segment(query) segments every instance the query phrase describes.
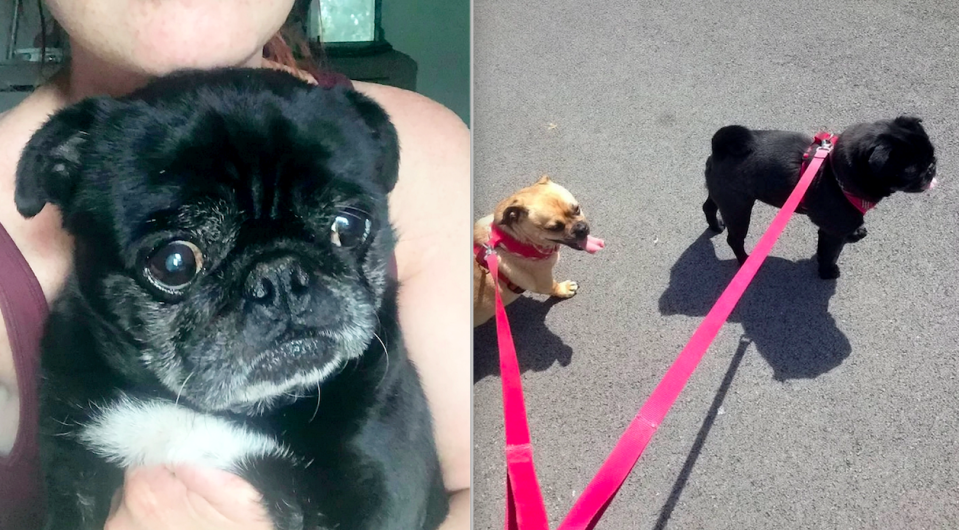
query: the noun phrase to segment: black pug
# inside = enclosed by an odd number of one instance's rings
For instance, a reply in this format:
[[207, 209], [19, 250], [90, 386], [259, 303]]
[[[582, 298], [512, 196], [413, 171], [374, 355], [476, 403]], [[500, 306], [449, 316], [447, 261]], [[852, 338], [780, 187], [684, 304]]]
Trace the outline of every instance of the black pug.
[[[897, 191], [917, 193], [935, 186], [936, 162], [933, 146], [918, 118], [901, 116], [895, 119], [854, 125], [843, 131], [805, 195], [797, 212], [807, 215], [819, 229], [817, 252], [819, 276], [824, 279], [834, 279], [840, 276], [837, 260], [845, 244], [865, 238], [864, 213], [879, 201]], [[811, 149], [812, 137], [799, 133], [769, 130], [752, 130], [735, 124], [720, 129], [712, 137], [712, 153], [706, 162], [705, 175], [708, 197], [703, 205], [708, 226], [717, 233], [728, 227], [727, 241], [741, 265], [747, 258], [744, 242], [749, 226], [752, 207], [757, 200], [781, 208], [799, 180], [805, 152]], [[716, 218], [717, 210], [722, 216], [722, 222]]]
[[17, 170], [16, 206], [25, 217], [35, 216], [48, 202], [62, 209], [64, 228], [75, 237], [75, 270], [52, 310], [42, 347], [41, 452], [48, 495], [48, 529], [102, 529], [115, 491], [122, 485], [124, 467], [191, 462], [236, 472], [261, 492], [271, 520], [277, 529], [435, 529], [445, 517], [447, 505], [427, 404], [416, 372], [406, 355], [397, 321], [396, 282], [388, 273], [395, 238], [388, 220], [387, 196], [397, 180], [399, 153], [396, 133], [386, 113], [371, 100], [347, 88], [316, 88], [285, 73], [267, 70], [228, 69], [211, 72], [182, 72], [156, 81], [125, 98], [91, 98], [55, 114], [28, 142]]

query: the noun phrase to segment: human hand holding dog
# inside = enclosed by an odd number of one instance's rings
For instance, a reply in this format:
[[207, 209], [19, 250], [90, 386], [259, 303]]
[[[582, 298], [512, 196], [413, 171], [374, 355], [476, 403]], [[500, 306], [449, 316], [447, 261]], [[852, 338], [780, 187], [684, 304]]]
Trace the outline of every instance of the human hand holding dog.
[[224, 471], [186, 466], [176, 466], [172, 468], [161, 466], [131, 469], [126, 472], [123, 488], [117, 492], [110, 515], [103, 530], [272, 530], [272, 526], [260, 501], [260, 494], [240, 477]]

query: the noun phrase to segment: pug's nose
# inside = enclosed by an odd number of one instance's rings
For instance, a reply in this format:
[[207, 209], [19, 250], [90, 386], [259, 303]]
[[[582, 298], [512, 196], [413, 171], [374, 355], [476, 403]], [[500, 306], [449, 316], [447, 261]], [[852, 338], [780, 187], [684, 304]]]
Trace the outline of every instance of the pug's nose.
[[277, 311], [288, 311], [292, 316], [304, 312], [309, 304], [312, 280], [311, 276], [300, 260], [296, 256], [286, 255], [258, 262], [251, 270], [246, 279], [244, 287], [244, 295], [246, 299], [260, 306]]
[[580, 221], [575, 223], [572, 229], [572, 234], [578, 239], [586, 238], [589, 233], [589, 226], [584, 222]]

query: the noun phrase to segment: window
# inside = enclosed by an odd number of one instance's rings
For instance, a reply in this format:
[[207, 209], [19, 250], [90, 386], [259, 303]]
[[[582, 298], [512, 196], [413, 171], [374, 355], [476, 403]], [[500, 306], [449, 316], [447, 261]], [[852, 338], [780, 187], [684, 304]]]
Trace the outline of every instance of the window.
[[381, 23], [382, 0], [309, 0], [309, 7], [307, 19], [307, 36], [312, 41], [322, 40], [324, 49], [331, 55], [381, 51], [388, 46], [383, 38]]
[[[376, 0], [320, 0], [320, 17], [319, 24], [312, 24], [310, 37], [314, 39], [322, 35], [324, 41], [328, 43], [353, 42], [367, 42], [375, 40], [375, 28]], [[312, 11], [316, 11], [317, 2], [313, 2]], [[319, 25], [322, 32], [318, 34], [315, 30]]]

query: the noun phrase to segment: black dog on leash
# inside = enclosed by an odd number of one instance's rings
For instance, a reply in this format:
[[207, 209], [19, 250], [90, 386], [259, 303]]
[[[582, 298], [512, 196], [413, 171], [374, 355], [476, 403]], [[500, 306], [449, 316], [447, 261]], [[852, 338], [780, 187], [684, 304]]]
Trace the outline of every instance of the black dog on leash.
[[[822, 279], [836, 279], [840, 274], [837, 261], [845, 243], [858, 241], [865, 237], [864, 214], [879, 201], [897, 191], [913, 193], [925, 191], [935, 185], [936, 163], [933, 146], [918, 118], [902, 116], [896, 119], [853, 125], [840, 135], [819, 174], [810, 186], [797, 212], [805, 214], [819, 227], [817, 254], [819, 274]], [[748, 257], [744, 245], [753, 205], [757, 200], [776, 207], [782, 206], [798, 182], [804, 154], [810, 149], [812, 138], [804, 134], [782, 131], [754, 130], [734, 125], [720, 128], [712, 137], [712, 155], [706, 160], [705, 177], [709, 196], [703, 205], [708, 226], [717, 233], [728, 227], [727, 241], [741, 265]], [[722, 223], [716, 218], [717, 210], [722, 216]]]
[[190, 463], [233, 471], [257, 488], [276, 529], [433, 530], [446, 518], [447, 506], [428, 408], [416, 371], [406, 355], [397, 320], [396, 281], [387, 274], [395, 238], [388, 219], [387, 195], [397, 181], [399, 153], [396, 133], [386, 113], [371, 100], [347, 88], [316, 88], [285, 73], [263, 70], [231, 69], [171, 75], [123, 99], [91, 98], [56, 114], [27, 144], [18, 169], [16, 205], [29, 218], [50, 203], [61, 208], [65, 229], [75, 237], [75, 269], [60, 299], [54, 304], [42, 348], [41, 450], [48, 494], [48, 529], [102, 529], [115, 491], [121, 486], [125, 467]]

